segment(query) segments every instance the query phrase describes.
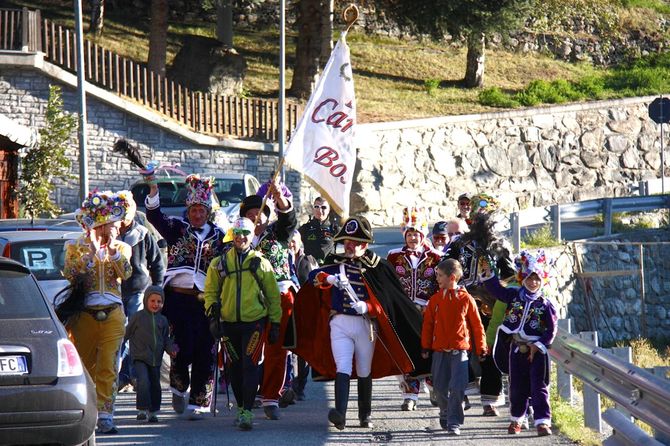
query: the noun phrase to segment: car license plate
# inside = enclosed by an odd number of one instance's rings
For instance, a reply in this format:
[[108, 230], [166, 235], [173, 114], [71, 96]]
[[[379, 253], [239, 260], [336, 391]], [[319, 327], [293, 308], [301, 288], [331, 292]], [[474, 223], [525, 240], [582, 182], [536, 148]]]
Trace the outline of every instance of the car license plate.
[[0, 375], [11, 375], [24, 374], [28, 373], [26, 361], [25, 356], [0, 356]]

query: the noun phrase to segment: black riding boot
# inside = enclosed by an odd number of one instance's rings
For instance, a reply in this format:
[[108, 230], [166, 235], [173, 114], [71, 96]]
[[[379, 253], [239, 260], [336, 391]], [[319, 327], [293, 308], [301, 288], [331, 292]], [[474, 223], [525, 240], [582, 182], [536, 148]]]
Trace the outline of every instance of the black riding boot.
[[371, 415], [372, 382], [371, 376], [363, 378], [358, 378], [358, 415], [361, 427], [368, 428], [374, 428], [373, 424], [370, 419]]
[[328, 419], [337, 429], [342, 430], [345, 428], [346, 420], [346, 413], [348, 404], [350, 385], [350, 376], [343, 373], [337, 373], [335, 380], [335, 408], [330, 410], [328, 414]]

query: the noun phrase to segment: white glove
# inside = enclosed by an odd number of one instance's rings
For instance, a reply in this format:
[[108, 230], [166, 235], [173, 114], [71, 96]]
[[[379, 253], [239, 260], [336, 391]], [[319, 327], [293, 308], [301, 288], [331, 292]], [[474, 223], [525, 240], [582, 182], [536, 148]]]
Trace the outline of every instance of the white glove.
[[360, 315], [362, 315], [368, 312], [368, 307], [366, 302], [364, 301], [358, 301], [352, 305], [352, 308]]
[[342, 289], [348, 285], [349, 285], [349, 282], [345, 275], [345, 277], [343, 277], [338, 274], [334, 274], [336, 275], [329, 275], [326, 280], [329, 284], [333, 285], [339, 289]]

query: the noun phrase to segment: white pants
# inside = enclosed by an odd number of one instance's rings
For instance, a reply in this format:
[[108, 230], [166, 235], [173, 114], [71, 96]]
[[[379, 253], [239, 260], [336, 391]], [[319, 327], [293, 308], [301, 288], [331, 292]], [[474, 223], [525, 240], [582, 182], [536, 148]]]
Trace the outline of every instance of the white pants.
[[370, 375], [375, 342], [370, 340], [370, 324], [366, 319], [361, 316], [356, 316], [341, 314], [337, 314], [330, 321], [330, 327], [331, 347], [336, 367], [337, 373], [343, 373], [351, 376], [354, 358], [356, 362], [356, 372], [358, 377], [366, 377]]

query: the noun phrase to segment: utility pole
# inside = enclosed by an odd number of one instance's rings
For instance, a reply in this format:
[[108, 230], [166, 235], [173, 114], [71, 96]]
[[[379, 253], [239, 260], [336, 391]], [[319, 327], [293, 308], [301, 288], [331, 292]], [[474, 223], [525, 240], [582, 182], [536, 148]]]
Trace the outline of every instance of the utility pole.
[[88, 183], [87, 141], [86, 134], [86, 127], [87, 119], [86, 112], [85, 79], [84, 56], [83, 30], [82, 17], [82, 7], [81, 0], [75, 0], [75, 9], [77, 56], [77, 87], [79, 111], [78, 129], [79, 151], [79, 166], [80, 188], [79, 186], [80, 201], [83, 201], [88, 195], [89, 190]]

